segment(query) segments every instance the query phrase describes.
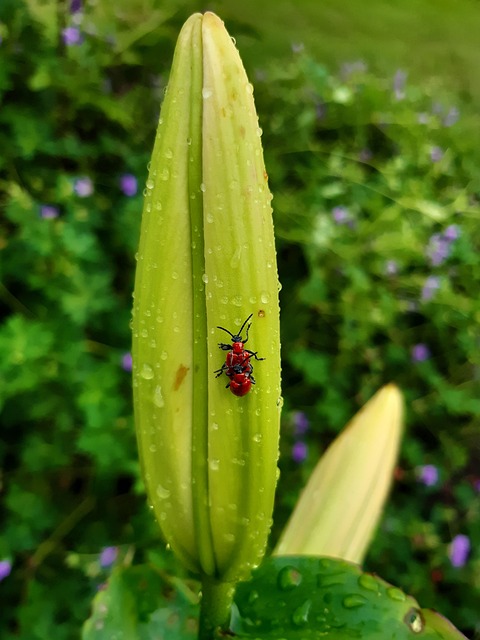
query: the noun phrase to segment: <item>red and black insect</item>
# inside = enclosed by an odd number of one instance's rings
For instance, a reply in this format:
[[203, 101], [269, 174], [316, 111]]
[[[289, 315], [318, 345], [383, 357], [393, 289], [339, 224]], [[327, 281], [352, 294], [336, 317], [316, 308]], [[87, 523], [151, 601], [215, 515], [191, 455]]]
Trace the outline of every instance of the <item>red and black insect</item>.
[[[259, 358], [256, 352], [243, 348], [248, 340], [248, 333], [252, 323], [248, 323], [254, 314], [250, 314], [241, 327], [238, 333], [234, 334], [223, 327], [216, 327], [226, 332], [231, 336], [232, 344], [220, 343], [218, 345], [221, 350], [228, 351], [225, 362], [222, 367], [214, 372], [218, 378], [223, 372], [231, 379], [225, 387], [230, 389], [233, 394], [240, 397], [245, 395], [250, 391], [252, 384], [256, 384], [253, 375], [253, 366], [250, 361], [252, 357], [260, 361], [266, 358]], [[241, 334], [247, 324], [246, 336], [244, 340]]]

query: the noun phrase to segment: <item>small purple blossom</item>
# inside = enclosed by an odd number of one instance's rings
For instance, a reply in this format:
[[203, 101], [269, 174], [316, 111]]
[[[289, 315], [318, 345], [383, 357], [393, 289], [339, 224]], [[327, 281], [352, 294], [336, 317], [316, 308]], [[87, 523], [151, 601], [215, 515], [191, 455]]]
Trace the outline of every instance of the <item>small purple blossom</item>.
[[75, 13], [80, 12], [82, 9], [82, 0], [70, 0], [70, 13], [74, 14]]
[[295, 436], [299, 436], [304, 435], [308, 431], [310, 424], [308, 419], [305, 413], [301, 411], [295, 411], [292, 415], [294, 428], [294, 432]]
[[53, 219], [58, 218], [59, 214], [59, 210], [57, 207], [50, 205], [41, 205], [39, 214], [42, 219]]
[[388, 260], [385, 264], [384, 270], [387, 275], [396, 275], [398, 272], [398, 265], [396, 261], [394, 260]]
[[9, 560], [3, 560], [1, 561], [0, 562], [0, 581], [2, 581], [11, 574], [12, 564]]
[[420, 124], [424, 125], [428, 124], [429, 120], [429, 114], [425, 112], [420, 112], [422, 113], [418, 113], [417, 118], [417, 122]]
[[457, 225], [453, 224], [454, 225], [449, 225], [445, 230], [443, 234], [443, 236], [446, 240], [451, 242], [457, 239], [460, 235], [460, 229]]
[[367, 148], [364, 148], [360, 150], [358, 157], [359, 161], [365, 163], [369, 162], [372, 158], [373, 154], [371, 150]]
[[433, 234], [430, 239], [426, 249], [426, 254], [433, 266], [439, 266], [447, 259], [450, 253], [450, 243], [442, 234]]
[[302, 441], [298, 441], [293, 444], [292, 450], [292, 459], [297, 463], [301, 463], [305, 460], [307, 456], [308, 450], [306, 443]]
[[405, 97], [405, 86], [407, 78], [407, 73], [400, 69], [395, 72], [393, 83], [393, 87], [396, 100], [403, 100]]
[[471, 545], [468, 536], [461, 534], [457, 534], [453, 539], [450, 546], [449, 552], [449, 556], [452, 566], [457, 568], [461, 567], [465, 565], [470, 551]]
[[440, 278], [436, 276], [429, 276], [426, 280], [422, 289], [421, 296], [421, 301], [427, 301], [432, 299], [435, 293], [440, 287]]
[[130, 197], [134, 196], [137, 192], [138, 188], [138, 182], [136, 177], [132, 174], [123, 174], [120, 179], [120, 187], [122, 191], [126, 196]]
[[62, 36], [65, 46], [75, 46], [81, 44], [83, 40], [83, 37], [79, 28], [74, 26], [70, 26], [62, 29]]
[[99, 559], [100, 566], [103, 568], [106, 568], [112, 565], [115, 561], [118, 555], [118, 548], [114, 546], [110, 546], [102, 549]]
[[430, 158], [433, 163], [441, 161], [444, 156], [444, 152], [441, 148], [437, 146], [433, 146], [430, 151]]
[[478, 478], [473, 481], [473, 487], [476, 491], [480, 493], [480, 478]]
[[92, 180], [88, 177], [81, 177], [76, 179], [74, 183], [74, 188], [73, 186], [75, 192], [78, 196], [83, 198], [91, 196], [94, 192], [94, 188]]
[[303, 53], [303, 52], [305, 48], [304, 43], [299, 42], [297, 43], [292, 43], [291, 46], [292, 52], [295, 54]]
[[124, 370], [128, 372], [132, 372], [132, 356], [130, 352], [124, 353], [121, 359], [121, 365]]
[[417, 473], [418, 481], [427, 486], [434, 486], [438, 483], [439, 475], [437, 467], [434, 465], [429, 464], [417, 467]]
[[424, 343], [420, 343], [413, 346], [411, 350], [411, 358], [413, 362], [421, 362], [425, 361], [429, 359], [431, 354], [429, 348]]
[[444, 126], [447, 127], [453, 126], [458, 121], [460, 113], [458, 108], [456, 107], [451, 107], [450, 109], [444, 118], [443, 121]]
[[347, 208], [342, 206], [335, 206], [332, 210], [332, 214], [334, 221], [338, 224], [347, 224], [351, 219], [350, 214]]
[[347, 80], [351, 75], [358, 74], [366, 73], [368, 71], [368, 67], [366, 63], [362, 60], [355, 60], [357, 61], [349, 62], [345, 63], [341, 65], [340, 73], [343, 79]]

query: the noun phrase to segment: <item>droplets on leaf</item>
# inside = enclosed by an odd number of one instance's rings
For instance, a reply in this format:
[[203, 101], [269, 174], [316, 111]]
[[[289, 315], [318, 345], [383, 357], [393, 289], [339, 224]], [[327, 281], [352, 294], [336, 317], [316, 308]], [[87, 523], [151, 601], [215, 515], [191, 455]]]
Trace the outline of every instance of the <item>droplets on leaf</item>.
[[283, 591], [288, 591], [293, 589], [300, 585], [303, 578], [301, 573], [296, 567], [292, 566], [284, 566], [279, 572], [277, 579], [277, 584], [279, 588]]
[[152, 367], [148, 364], [144, 363], [140, 372], [140, 375], [143, 379], [148, 380], [152, 379], [154, 376], [154, 372]]
[[171, 491], [160, 484], [158, 484], [156, 488], [156, 493], [159, 498], [163, 500], [167, 499], [171, 496]]

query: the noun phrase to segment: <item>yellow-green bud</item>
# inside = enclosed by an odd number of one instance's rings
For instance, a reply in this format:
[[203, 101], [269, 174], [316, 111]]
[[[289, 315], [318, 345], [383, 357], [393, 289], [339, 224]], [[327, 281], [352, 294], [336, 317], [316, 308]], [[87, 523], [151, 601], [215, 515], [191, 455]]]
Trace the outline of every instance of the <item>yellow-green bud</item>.
[[[170, 78], [162, 109], [146, 187], [135, 287], [133, 330], [133, 379], [136, 428], [147, 491], [166, 541], [190, 569], [225, 582], [244, 577], [263, 555], [271, 521], [276, 480], [280, 406], [280, 377], [278, 284], [271, 207], [253, 93], [237, 51], [221, 20], [212, 13], [191, 15], [179, 35]], [[247, 348], [259, 352], [262, 362], [252, 359], [256, 383], [245, 397], [236, 397], [225, 387], [230, 379], [223, 374], [216, 379], [214, 372], [224, 364], [226, 353], [217, 344], [231, 339], [216, 326], [223, 326], [235, 334], [249, 315], [253, 315]]]
[[274, 552], [278, 555], [288, 555], [292, 554], [332, 556], [358, 563], [362, 562], [382, 511], [391, 484], [394, 468], [397, 460], [403, 424], [403, 409], [401, 393], [395, 385], [389, 384], [381, 389], [352, 419], [344, 430], [322, 456], [301, 496]]

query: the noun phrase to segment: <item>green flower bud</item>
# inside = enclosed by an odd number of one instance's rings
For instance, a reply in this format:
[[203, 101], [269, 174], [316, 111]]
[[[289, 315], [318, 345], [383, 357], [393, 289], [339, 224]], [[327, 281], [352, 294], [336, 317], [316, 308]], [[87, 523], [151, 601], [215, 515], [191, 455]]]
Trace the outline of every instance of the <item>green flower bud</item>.
[[[218, 580], [232, 581], [245, 576], [263, 555], [270, 526], [276, 480], [280, 407], [280, 365], [278, 285], [271, 207], [253, 93], [237, 51], [221, 20], [212, 13], [191, 15], [179, 34], [169, 83], [162, 108], [146, 188], [135, 287], [133, 327], [133, 376], [136, 429], [147, 491], [166, 541], [189, 568]], [[239, 398], [225, 388], [230, 379], [223, 373], [217, 378], [214, 372], [222, 367], [228, 352], [218, 348], [218, 342], [231, 343], [231, 337], [216, 327], [220, 324], [235, 335], [249, 314], [253, 314], [247, 347], [266, 360], [251, 359], [256, 382], [248, 394]]]
[[275, 555], [309, 555], [332, 556], [358, 563], [362, 562], [379, 519], [391, 484], [394, 468], [397, 460], [403, 425], [403, 407], [401, 393], [393, 383], [379, 390], [355, 416], [322, 456], [300, 498], [275, 550]]

